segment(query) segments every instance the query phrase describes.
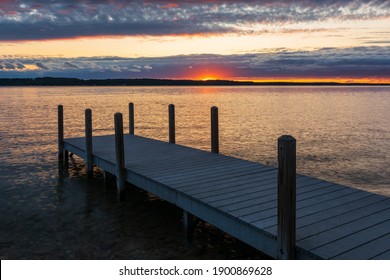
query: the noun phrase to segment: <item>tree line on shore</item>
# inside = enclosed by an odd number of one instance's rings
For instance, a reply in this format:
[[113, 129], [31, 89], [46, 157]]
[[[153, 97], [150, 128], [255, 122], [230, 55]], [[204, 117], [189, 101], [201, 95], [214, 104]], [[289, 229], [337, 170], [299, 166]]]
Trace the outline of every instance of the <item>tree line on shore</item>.
[[[41, 77], [37, 78], [0, 78], [0, 86], [237, 86], [270, 85], [346, 85], [372, 85], [374, 84], [351, 83], [345, 84], [333, 82], [317, 82], [313, 83], [301, 82], [264, 82], [242, 81], [220, 80], [184, 80], [162, 79], [88, 79], [68, 78], [46, 77]], [[384, 84], [375, 84], [378, 85], [386, 85]]]

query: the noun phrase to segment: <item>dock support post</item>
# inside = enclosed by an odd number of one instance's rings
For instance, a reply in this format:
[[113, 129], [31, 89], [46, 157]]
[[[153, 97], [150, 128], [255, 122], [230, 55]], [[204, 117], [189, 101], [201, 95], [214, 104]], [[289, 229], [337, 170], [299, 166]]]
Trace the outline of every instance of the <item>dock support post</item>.
[[289, 259], [295, 259], [296, 227], [296, 140], [291, 136], [283, 135], [278, 140], [278, 237], [277, 235], [278, 243], [278, 259], [288, 260]]
[[199, 220], [197, 217], [188, 212], [183, 210], [183, 222], [184, 230], [186, 237], [189, 242], [192, 242], [193, 240], [193, 234], [197, 224], [198, 224]]
[[169, 122], [169, 143], [173, 143], [174, 144], [176, 143], [175, 136], [175, 108], [173, 104], [171, 104], [168, 106]]
[[69, 152], [68, 151], [64, 149], [64, 161], [65, 165], [67, 165], [69, 160]]
[[211, 152], [215, 153], [219, 153], [219, 141], [218, 114], [218, 109], [216, 106], [212, 106], [214, 107], [211, 107]]
[[86, 155], [86, 170], [87, 178], [91, 178], [93, 175], [93, 167], [92, 140], [92, 113], [91, 109], [86, 109], [85, 112], [85, 125]]
[[123, 194], [125, 183], [125, 168], [124, 151], [124, 147], [123, 124], [123, 118], [121, 113], [115, 113], [114, 117], [115, 125], [115, 139], [116, 161], [116, 175], [117, 193], [117, 197], [118, 201], [122, 199], [123, 198]]
[[107, 171], [103, 170], [103, 178], [104, 186], [107, 186], [108, 182], [107, 173]]
[[63, 162], [64, 158], [64, 122], [63, 109], [63, 105], [58, 105], [58, 160], [61, 162]]
[[130, 135], [134, 135], [134, 105], [131, 101], [131, 103], [129, 103], [129, 133]]

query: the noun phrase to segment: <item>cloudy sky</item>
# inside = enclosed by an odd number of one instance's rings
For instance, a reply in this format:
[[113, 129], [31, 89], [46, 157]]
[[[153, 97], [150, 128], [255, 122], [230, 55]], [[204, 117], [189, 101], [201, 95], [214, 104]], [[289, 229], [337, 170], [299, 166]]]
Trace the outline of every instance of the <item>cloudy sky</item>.
[[146, 1], [99, 0], [37, 1], [31, 0], [17, 1], [0, 0], [0, 78], [52, 76], [56, 77], [99, 78], [162, 78], [185, 79], [223, 79], [267, 81], [299, 81], [390, 82], [390, 0], [363, 1], [357, 0], [247, 1], [195, 1], [191, 0], [179, 1], [152, 0]]

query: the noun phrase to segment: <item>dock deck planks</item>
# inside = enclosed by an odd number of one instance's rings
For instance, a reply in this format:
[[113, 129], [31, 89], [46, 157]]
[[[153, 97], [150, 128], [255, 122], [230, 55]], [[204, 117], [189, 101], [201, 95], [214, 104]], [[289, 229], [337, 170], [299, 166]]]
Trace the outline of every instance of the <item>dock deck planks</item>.
[[[125, 155], [126, 181], [154, 194], [230, 234], [273, 257], [277, 258], [277, 169], [272, 167], [236, 158], [133, 135], [124, 135]], [[297, 175], [297, 245], [297, 259], [390, 259], [390, 198], [302, 175]], [[114, 135], [93, 137], [93, 164], [115, 175], [116, 168]], [[64, 149], [86, 159], [85, 138], [70, 138], [64, 140]]]

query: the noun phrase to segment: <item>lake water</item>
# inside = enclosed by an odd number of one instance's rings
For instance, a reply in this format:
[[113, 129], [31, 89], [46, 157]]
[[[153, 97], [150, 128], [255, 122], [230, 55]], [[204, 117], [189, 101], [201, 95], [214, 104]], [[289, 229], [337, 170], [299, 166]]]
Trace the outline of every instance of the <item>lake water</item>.
[[220, 153], [276, 166], [276, 139], [283, 134], [292, 134], [297, 140], [297, 172], [342, 184], [390, 196], [390, 87], [291, 87], [8, 87], [0, 88], [0, 249], [1, 259], [14, 258], [104, 259], [229, 258], [257, 258], [262, 256], [206, 224], [198, 228], [193, 245], [187, 244], [180, 230], [180, 211], [155, 197], [137, 190], [123, 203], [115, 203], [115, 189], [105, 188], [102, 183], [101, 174], [97, 169], [94, 180], [86, 181], [83, 160], [77, 159], [70, 165], [69, 176], [60, 177], [57, 168], [57, 104], [63, 104], [65, 116], [65, 137], [84, 136], [84, 109], [92, 108], [94, 135], [113, 134], [113, 116], [115, 112], [124, 112], [124, 120], [128, 119], [128, 102], [135, 103], [135, 134], [166, 141], [168, 137], [167, 108], [171, 102], [176, 106], [176, 143], [209, 151], [210, 143], [210, 106], [219, 106], [220, 124]]

